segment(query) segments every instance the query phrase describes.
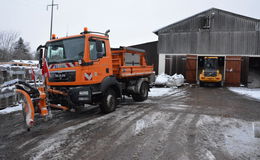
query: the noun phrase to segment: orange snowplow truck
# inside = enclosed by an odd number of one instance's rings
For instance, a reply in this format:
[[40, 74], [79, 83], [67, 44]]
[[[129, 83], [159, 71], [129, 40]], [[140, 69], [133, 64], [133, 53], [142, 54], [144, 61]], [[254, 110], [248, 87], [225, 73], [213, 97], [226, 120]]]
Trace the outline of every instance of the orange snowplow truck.
[[39, 46], [38, 49], [40, 56], [39, 62], [42, 69], [43, 64], [47, 62], [50, 76], [46, 78], [45, 84], [46, 84], [45, 91], [47, 94], [47, 104], [52, 107], [66, 110], [73, 109], [80, 109], [86, 104], [99, 104], [101, 109], [104, 113], [108, 113], [114, 111], [118, 102], [122, 97], [124, 95], [132, 97], [134, 101], [143, 101], [147, 99], [151, 81], [154, 79], [154, 75], [153, 66], [148, 66], [145, 57], [145, 51], [129, 47], [123, 47], [112, 49], [110, 47], [108, 31], [106, 33], [92, 32], [84, 28], [84, 32], [78, 35], [61, 38], [57, 38], [53, 35], [52, 39], [43, 46]]

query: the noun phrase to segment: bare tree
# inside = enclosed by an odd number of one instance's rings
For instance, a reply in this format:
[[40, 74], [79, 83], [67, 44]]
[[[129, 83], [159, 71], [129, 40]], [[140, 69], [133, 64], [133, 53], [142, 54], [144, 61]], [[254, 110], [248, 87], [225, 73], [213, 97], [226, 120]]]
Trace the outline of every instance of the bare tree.
[[0, 61], [9, 61], [11, 58], [14, 50], [14, 46], [17, 39], [19, 35], [17, 32], [7, 31], [0, 31]]

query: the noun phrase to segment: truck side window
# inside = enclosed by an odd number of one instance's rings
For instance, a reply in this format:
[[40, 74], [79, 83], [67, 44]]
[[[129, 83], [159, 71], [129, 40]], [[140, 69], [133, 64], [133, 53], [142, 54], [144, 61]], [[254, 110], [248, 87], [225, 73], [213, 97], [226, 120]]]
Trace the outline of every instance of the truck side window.
[[91, 60], [95, 60], [99, 58], [101, 58], [105, 56], [106, 56], [106, 52], [105, 43], [104, 41], [98, 41], [101, 42], [102, 50], [102, 52], [98, 52], [97, 47], [97, 43], [99, 43], [95, 40], [91, 40], [90, 43], [90, 58]]

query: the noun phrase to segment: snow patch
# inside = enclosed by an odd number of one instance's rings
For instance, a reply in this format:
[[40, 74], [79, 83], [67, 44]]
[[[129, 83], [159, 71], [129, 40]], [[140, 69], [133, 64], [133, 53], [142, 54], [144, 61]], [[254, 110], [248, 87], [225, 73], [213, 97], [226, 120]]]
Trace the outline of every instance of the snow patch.
[[208, 160], [216, 160], [215, 156], [213, 155], [211, 151], [207, 150], [206, 151], [206, 156]]
[[173, 93], [174, 89], [172, 88], [151, 88], [149, 93], [149, 97], [154, 97], [163, 96], [171, 94], [172, 91]]
[[149, 115], [147, 115], [137, 121], [136, 121], [134, 130], [134, 134], [137, 135], [141, 134], [146, 128], [149, 128], [162, 123], [164, 124], [169, 117], [169, 114], [166, 114], [162, 112], [155, 112], [148, 116]]
[[2, 110], [0, 110], [0, 114], [8, 114], [13, 112], [20, 111], [22, 110], [22, 106], [20, 103], [18, 106], [10, 107], [8, 107]]
[[[241, 159], [242, 156], [244, 160], [245, 159], [257, 159], [259, 153], [259, 149], [260, 139], [254, 137], [254, 130], [252, 126], [252, 122], [242, 120], [233, 118], [214, 117], [206, 116], [208, 115], [203, 115], [196, 124], [196, 128], [199, 128], [199, 131], [207, 131], [202, 135], [206, 135], [207, 142], [204, 144], [205, 148], [201, 147], [200, 152], [206, 154], [207, 159], [215, 159], [214, 155], [210, 152], [204, 150], [207, 149], [206, 145], [209, 145], [213, 147], [221, 146], [221, 148], [225, 148], [226, 152], [236, 159]], [[220, 132], [219, 136], [223, 136], [224, 137], [219, 137], [211, 130], [215, 128]]]
[[142, 119], [141, 119], [137, 121], [136, 124], [135, 131], [135, 135], [136, 135], [142, 131], [145, 127], [145, 121]]
[[178, 104], [180, 105], [176, 104], [163, 104], [163, 108], [171, 109], [176, 110], [187, 110], [187, 109], [192, 107], [188, 105], [186, 105]]
[[12, 91], [17, 87], [15, 86], [7, 86], [9, 87], [5, 87], [1, 88], [1, 91], [2, 93], [8, 91]]
[[250, 122], [243, 121], [239, 121], [237, 122], [239, 127], [233, 126], [230, 127], [225, 130], [225, 137], [226, 147], [228, 151], [232, 156], [232, 157], [236, 157], [236, 155], [241, 155], [250, 156], [249, 160], [250, 159], [255, 156], [257, 156], [256, 153], [260, 153], [259, 152], [258, 148], [260, 143], [260, 139], [254, 137], [254, 131], [252, 127], [252, 123]]
[[256, 99], [260, 100], [260, 88], [252, 89], [241, 87], [229, 87], [228, 89], [233, 92], [243, 95]]

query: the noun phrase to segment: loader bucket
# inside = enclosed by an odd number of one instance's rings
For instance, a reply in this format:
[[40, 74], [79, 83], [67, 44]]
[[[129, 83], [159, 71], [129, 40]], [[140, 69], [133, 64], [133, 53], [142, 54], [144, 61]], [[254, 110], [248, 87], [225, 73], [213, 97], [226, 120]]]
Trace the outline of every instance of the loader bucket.
[[28, 129], [32, 127], [34, 123], [34, 115], [35, 113], [33, 104], [31, 99], [29, 95], [26, 91], [20, 89], [16, 89], [16, 91], [19, 95], [20, 93], [21, 99], [20, 101], [22, 105], [22, 108], [24, 119], [25, 124]]

